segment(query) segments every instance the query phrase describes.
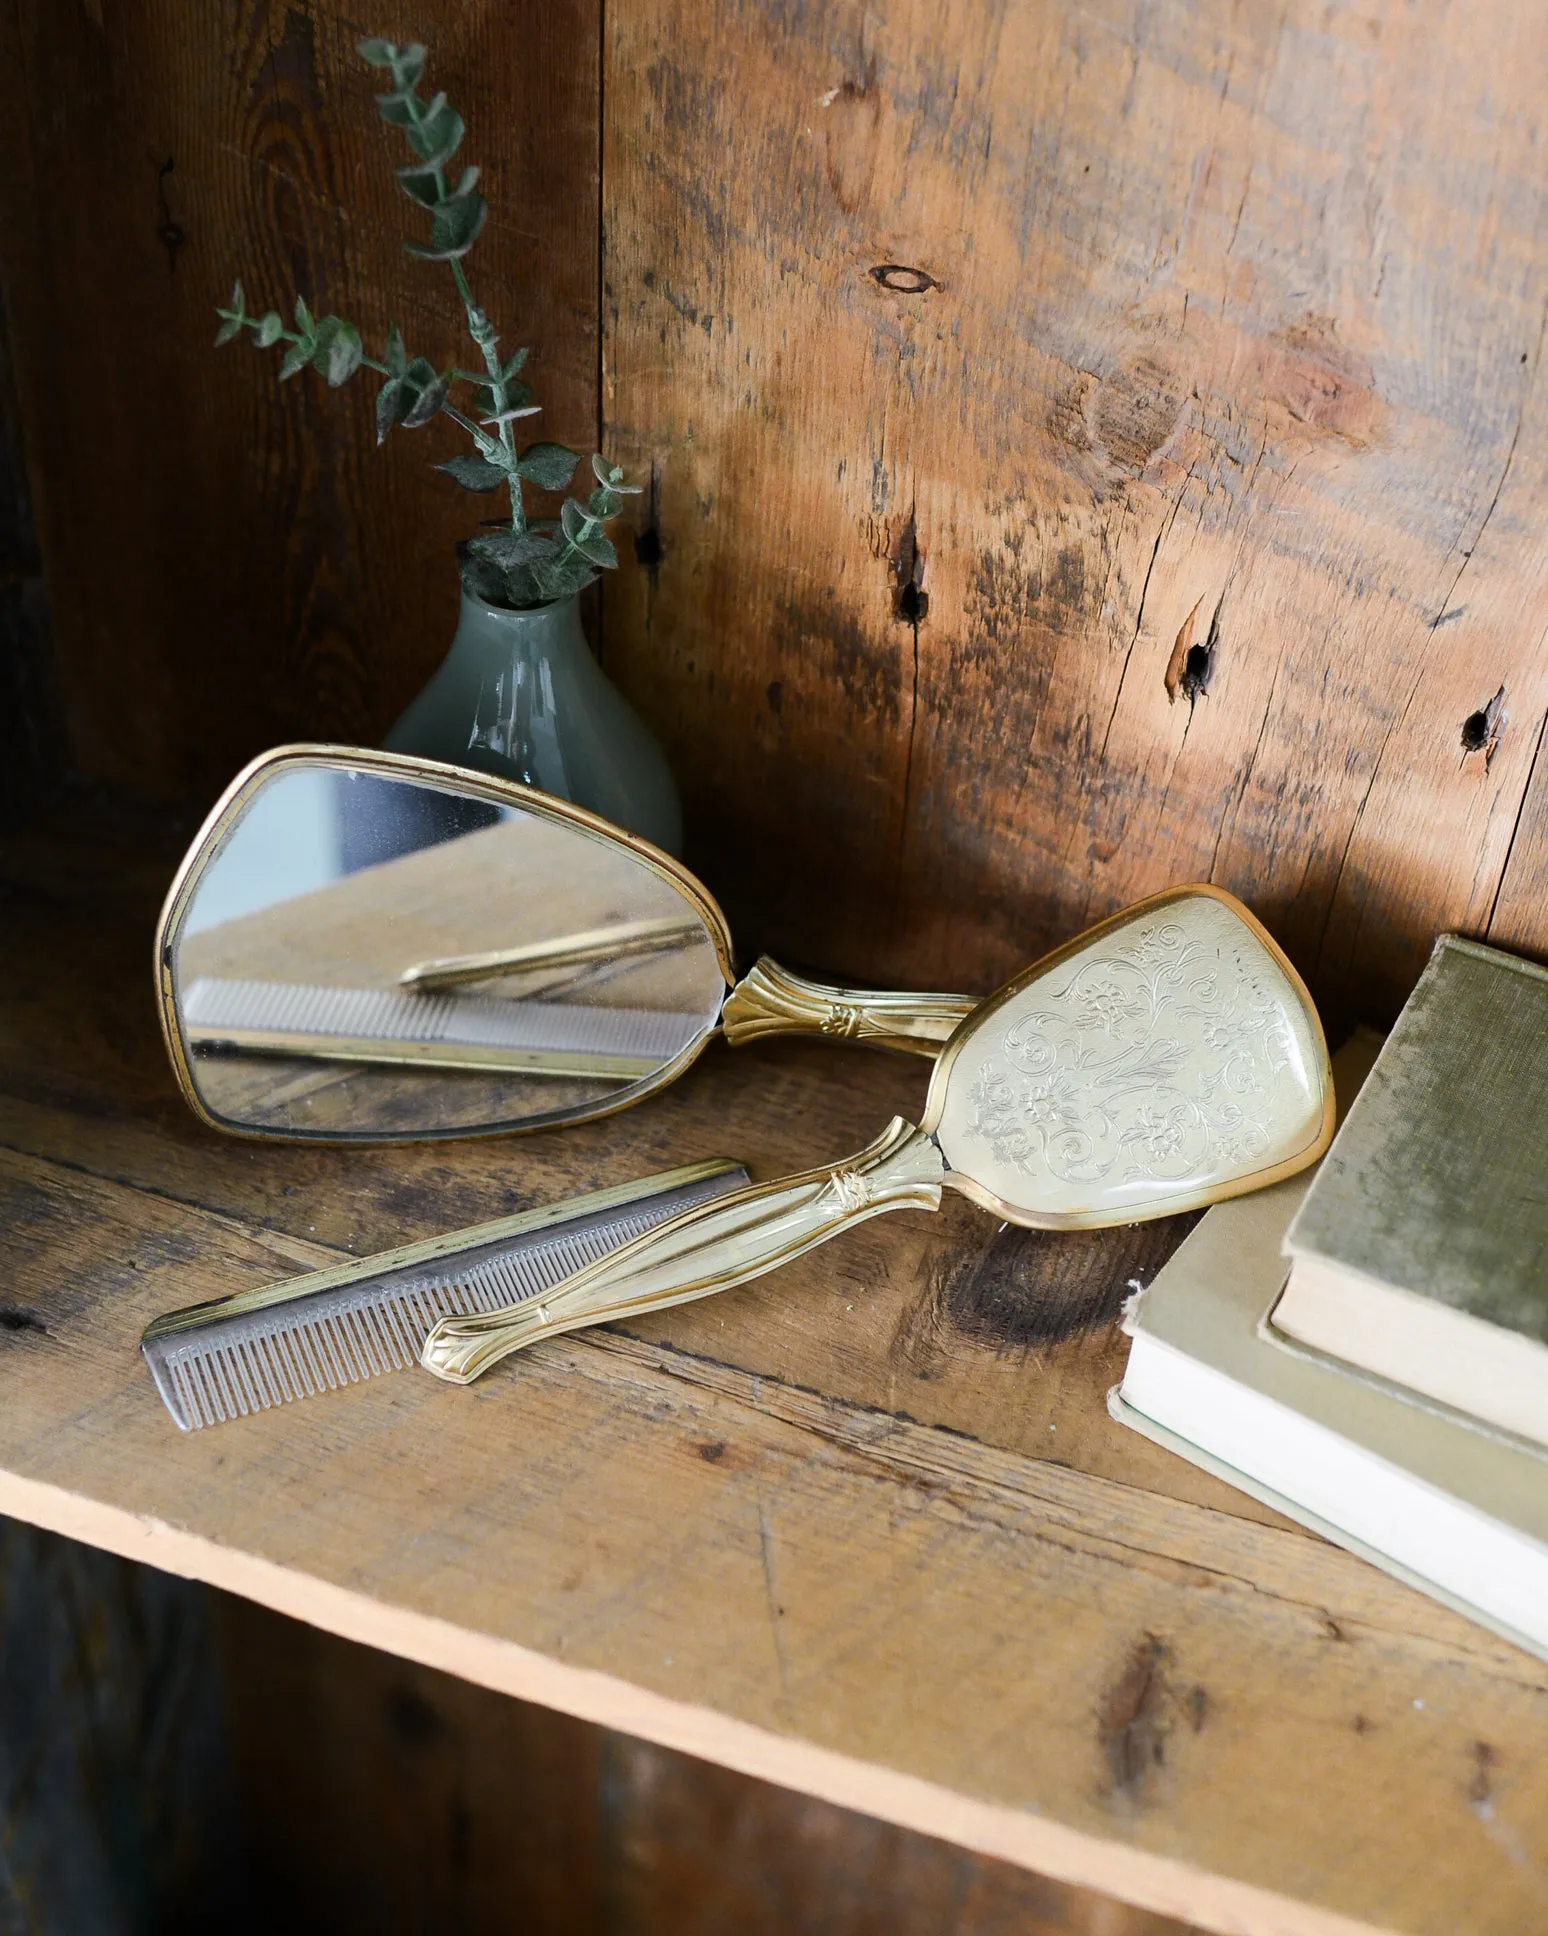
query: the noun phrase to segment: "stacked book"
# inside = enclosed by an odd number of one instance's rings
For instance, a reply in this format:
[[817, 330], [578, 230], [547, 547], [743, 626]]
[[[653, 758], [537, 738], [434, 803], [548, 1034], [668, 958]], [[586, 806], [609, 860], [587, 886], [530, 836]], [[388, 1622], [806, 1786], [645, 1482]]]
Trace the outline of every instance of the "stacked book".
[[1333, 1064], [1344, 1121], [1318, 1171], [1212, 1209], [1130, 1311], [1131, 1359], [1110, 1407], [1121, 1421], [1543, 1656], [1548, 1650], [1548, 970], [1477, 943], [1444, 936], [1390, 1037], [1356, 1036]]

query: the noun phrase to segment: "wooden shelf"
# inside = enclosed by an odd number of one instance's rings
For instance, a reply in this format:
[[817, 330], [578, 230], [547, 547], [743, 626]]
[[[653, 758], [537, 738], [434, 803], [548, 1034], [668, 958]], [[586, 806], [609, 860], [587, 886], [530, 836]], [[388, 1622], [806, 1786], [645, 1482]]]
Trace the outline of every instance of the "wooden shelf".
[[1540, 1664], [1115, 1426], [1102, 1407], [1125, 1350], [1114, 1320], [1130, 1279], [1151, 1273], [1181, 1230], [1161, 1227], [1058, 1241], [1005, 1231], [967, 1206], [880, 1220], [762, 1283], [625, 1330], [567, 1338], [511, 1361], [469, 1392], [407, 1374], [183, 1438], [171, 1426], [135, 1348], [146, 1320], [165, 1309], [701, 1156], [733, 1153], [767, 1176], [857, 1147], [924, 1096], [922, 1064], [819, 1044], [713, 1051], [662, 1099], [602, 1124], [531, 1138], [375, 1152], [247, 1145], [202, 1131], [177, 1101], [154, 1028], [147, 944], [169, 858], [139, 829], [18, 842], [3, 874], [9, 993], [0, 1032], [0, 1511], [227, 1589], [363, 1642], [1223, 1931], [1521, 1931], [1543, 1920], [1548, 1675]]

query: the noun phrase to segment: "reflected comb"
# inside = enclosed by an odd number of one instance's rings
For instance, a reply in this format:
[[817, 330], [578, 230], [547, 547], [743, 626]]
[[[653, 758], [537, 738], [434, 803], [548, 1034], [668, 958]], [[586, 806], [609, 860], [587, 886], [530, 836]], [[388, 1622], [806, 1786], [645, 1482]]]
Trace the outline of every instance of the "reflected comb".
[[189, 985], [182, 1003], [189, 1045], [209, 1052], [221, 1050], [400, 1066], [636, 1080], [655, 1074], [703, 1030], [699, 1017], [659, 1010], [340, 987], [201, 976]]
[[687, 1208], [747, 1184], [746, 1170], [725, 1158], [651, 1175], [627, 1184], [164, 1315], [149, 1325], [140, 1345], [161, 1396], [179, 1429], [190, 1431], [414, 1365], [430, 1328], [444, 1316], [473, 1316], [532, 1298]]

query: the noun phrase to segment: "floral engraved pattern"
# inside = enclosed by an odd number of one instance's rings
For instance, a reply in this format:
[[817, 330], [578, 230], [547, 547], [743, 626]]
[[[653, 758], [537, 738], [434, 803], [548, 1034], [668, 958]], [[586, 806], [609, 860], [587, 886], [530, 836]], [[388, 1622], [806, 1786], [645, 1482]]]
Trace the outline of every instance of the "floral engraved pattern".
[[1223, 904], [1201, 900], [1167, 907], [1108, 938], [1014, 998], [989, 1032], [968, 1076], [966, 1133], [986, 1143], [996, 1160], [1037, 1181], [1106, 1190], [1208, 1184], [1276, 1160], [1276, 1139], [1320, 1106], [1288, 983], [1255, 937]]

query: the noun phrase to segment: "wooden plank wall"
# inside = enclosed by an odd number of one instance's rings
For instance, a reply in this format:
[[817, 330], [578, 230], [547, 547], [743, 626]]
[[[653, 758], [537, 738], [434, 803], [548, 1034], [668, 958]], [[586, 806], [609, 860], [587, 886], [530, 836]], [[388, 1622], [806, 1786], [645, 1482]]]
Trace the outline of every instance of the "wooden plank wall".
[[[294, 737], [375, 741], [444, 655], [457, 619], [454, 546], [483, 512], [429, 465], [455, 449], [449, 426], [397, 436], [378, 453], [369, 376], [334, 394], [311, 372], [279, 388], [274, 357], [242, 344], [214, 353], [214, 310], [240, 275], [253, 303], [290, 311], [294, 294], [356, 320], [378, 354], [390, 315], [426, 353], [467, 361], [460, 309], [446, 269], [409, 260], [399, 242], [423, 229], [390, 173], [402, 146], [376, 117], [373, 75], [353, 50], [365, 26], [340, 0], [20, 0], [0, 16], [0, 141], [8, 185], [0, 198], [0, 253], [74, 759], [89, 775], [147, 794], [208, 800], [255, 750]], [[431, 85], [445, 88], [468, 121], [467, 159], [485, 164], [493, 194], [472, 281], [510, 346], [527, 341], [547, 431], [589, 450], [596, 435], [599, 39], [596, 0], [558, 0], [524, 9], [518, 34], [504, 0], [414, 0], [410, 18], [381, 25], [434, 44]]]
[[[600, 326], [604, 440], [651, 484], [635, 551], [607, 591], [605, 659], [667, 739], [689, 802], [693, 856], [732, 909], [741, 941], [856, 976], [987, 988], [1031, 952], [1122, 901], [1182, 877], [1211, 877], [1243, 893], [1289, 945], [1332, 1015], [1390, 1013], [1443, 926], [1548, 946], [1544, 504], [1548, 409], [1540, 367], [1548, 272], [1541, 148], [1548, 16], [1492, 0], [1460, 13], [1434, 0], [949, 0], [610, 0], [527, 9], [425, 0], [394, 31], [423, 33], [487, 171], [494, 215], [472, 263], [491, 311], [530, 340], [549, 429], [584, 445], [596, 429]], [[292, 735], [375, 738], [441, 655], [453, 618], [450, 548], [468, 504], [426, 469], [432, 437], [374, 450], [367, 388], [331, 396], [310, 375], [282, 391], [249, 349], [210, 350], [210, 304], [239, 272], [263, 301], [300, 287], [380, 333], [391, 310], [423, 340], [456, 341], [441, 275], [398, 254], [404, 214], [341, 0], [235, 0], [193, 12], [168, 0], [22, 0], [0, 25], [8, 180], [0, 242], [75, 760], [91, 774], [163, 796], [207, 798], [252, 750]], [[1500, 695], [1480, 748], [1465, 752], [1462, 727]]]
[[[1430, 0], [904, 0], [611, 0], [606, 9], [604, 411], [618, 454], [653, 478], [654, 536], [608, 604], [608, 657], [664, 722], [709, 873], [746, 932], [860, 977], [982, 988], [1093, 917], [1178, 879], [1210, 878], [1243, 894], [1279, 933], [1332, 1011], [1392, 1012], [1442, 927], [1548, 946], [1548, 762], [1537, 761], [1548, 691], [1548, 400], [1541, 360], [1548, 287], [1548, 180], [1542, 168], [1548, 15], [1495, 0], [1460, 11]], [[1493, 730], [1466, 754], [1462, 725], [1500, 694]]]

